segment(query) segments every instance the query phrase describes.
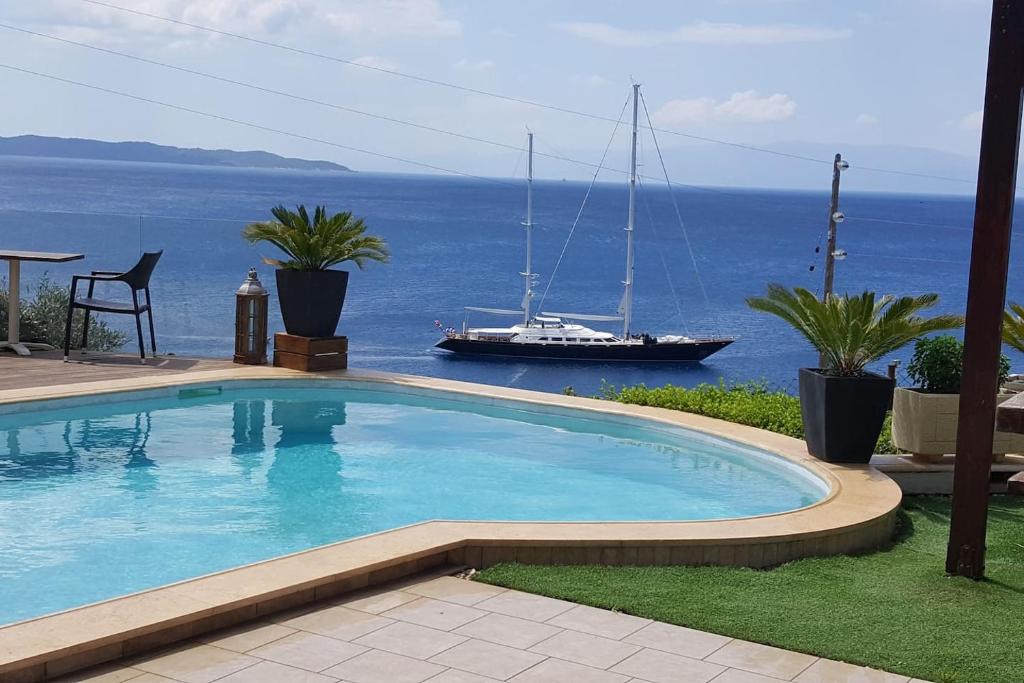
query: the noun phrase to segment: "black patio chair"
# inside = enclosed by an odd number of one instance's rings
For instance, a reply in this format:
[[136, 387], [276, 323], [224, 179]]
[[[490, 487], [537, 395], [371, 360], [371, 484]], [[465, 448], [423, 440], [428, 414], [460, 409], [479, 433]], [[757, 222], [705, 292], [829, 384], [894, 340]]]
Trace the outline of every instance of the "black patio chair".
[[[141, 317], [143, 313], [147, 313], [152, 351], [153, 355], [157, 354], [149, 284], [152, 273], [163, 252], [161, 251], [144, 253], [136, 265], [126, 272], [121, 273], [114, 271], [92, 271], [90, 275], [77, 275], [73, 276], [71, 285], [64, 343], [64, 362], [69, 361], [73, 314], [76, 309], [85, 310], [81, 345], [84, 353], [87, 346], [90, 315], [91, 311], [135, 315], [141, 361], [145, 360], [145, 353]], [[93, 298], [95, 282], [122, 282], [130, 286], [132, 301], [128, 302], [109, 301]], [[80, 299], [76, 297], [79, 280], [88, 280], [89, 284], [86, 298]], [[139, 291], [145, 294], [145, 303], [139, 303]]]

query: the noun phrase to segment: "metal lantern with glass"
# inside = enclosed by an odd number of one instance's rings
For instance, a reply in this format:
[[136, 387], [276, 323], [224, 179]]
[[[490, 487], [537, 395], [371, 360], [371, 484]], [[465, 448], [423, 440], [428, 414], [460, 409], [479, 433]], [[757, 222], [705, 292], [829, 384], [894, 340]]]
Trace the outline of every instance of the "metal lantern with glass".
[[256, 269], [250, 268], [246, 279], [236, 293], [236, 325], [234, 363], [259, 365], [267, 363], [268, 331], [268, 302], [269, 294], [259, 281]]

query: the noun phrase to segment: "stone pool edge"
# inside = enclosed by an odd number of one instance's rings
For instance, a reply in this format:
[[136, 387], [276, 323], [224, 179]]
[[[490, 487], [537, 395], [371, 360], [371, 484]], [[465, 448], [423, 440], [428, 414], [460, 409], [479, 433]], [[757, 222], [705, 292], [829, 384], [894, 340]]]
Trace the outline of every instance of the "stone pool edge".
[[890, 540], [902, 494], [894, 482], [869, 466], [842, 466], [822, 462], [809, 456], [802, 441], [750, 427], [674, 411], [584, 398], [408, 375], [352, 370], [312, 374], [267, 367], [240, 366], [224, 370], [0, 391], [0, 406], [131, 391], [249, 380], [353, 381], [459, 394], [464, 398], [507, 401], [641, 419], [699, 431], [771, 452], [819, 476], [832, 490], [819, 502], [794, 511], [741, 519], [685, 522], [483, 522], [431, 521], [295, 553], [6, 626], [0, 628], [0, 683], [45, 680], [103, 662], [126, 657], [275, 612], [386, 582], [441, 565], [467, 565], [480, 569], [497, 563], [645, 565], [696, 564], [767, 567], [802, 557], [868, 551]]

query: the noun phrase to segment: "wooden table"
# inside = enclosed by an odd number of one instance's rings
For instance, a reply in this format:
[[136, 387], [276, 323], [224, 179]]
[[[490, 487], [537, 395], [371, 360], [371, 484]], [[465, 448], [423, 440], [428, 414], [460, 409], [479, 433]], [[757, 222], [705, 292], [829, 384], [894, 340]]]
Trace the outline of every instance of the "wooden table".
[[9, 290], [8, 335], [7, 342], [0, 341], [0, 350], [9, 349], [22, 356], [30, 356], [30, 349], [41, 349], [46, 350], [53, 349], [49, 344], [20, 342], [20, 263], [24, 261], [60, 263], [83, 259], [85, 254], [3, 250], [0, 250], [0, 260], [6, 260], [9, 264], [9, 276], [8, 280]]

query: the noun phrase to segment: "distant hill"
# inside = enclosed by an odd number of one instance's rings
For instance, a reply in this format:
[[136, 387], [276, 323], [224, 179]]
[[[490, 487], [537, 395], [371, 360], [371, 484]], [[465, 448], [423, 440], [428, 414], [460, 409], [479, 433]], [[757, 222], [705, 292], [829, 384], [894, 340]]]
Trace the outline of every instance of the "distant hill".
[[140, 162], [153, 162], [240, 168], [265, 168], [341, 172], [352, 172], [351, 168], [331, 162], [284, 157], [264, 151], [211, 150], [198, 148], [181, 148], [144, 142], [110, 142], [87, 139], [50, 137], [30, 135], [11, 137], [0, 137], [0, 155], [9, 155]]

